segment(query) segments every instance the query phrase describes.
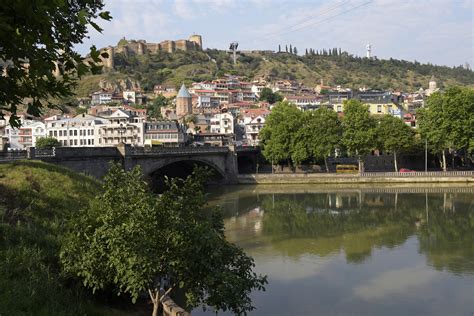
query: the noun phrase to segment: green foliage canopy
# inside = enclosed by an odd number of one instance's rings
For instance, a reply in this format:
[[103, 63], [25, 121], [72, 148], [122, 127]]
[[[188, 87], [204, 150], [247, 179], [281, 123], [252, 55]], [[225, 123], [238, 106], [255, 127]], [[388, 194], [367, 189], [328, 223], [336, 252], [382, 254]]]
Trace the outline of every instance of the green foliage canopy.
[[376, 126], [376, 122], [374, 118], [370, 116], [367, 106], [360, 102], [359, 100], [352, 99], [344, 102], [344, 116], [342, 124], [343, 128], [342, 142], [351, 154], [355, 154], [360, 160], [363, 156], [368, 154], [375, 146]]
[[294, 158], [301, 162], [301, 158], [295, 158], [297, 156], [302, 154], [295, 153], [295, 147], [293, 140], [301, 124], [302, 112], [293, 105], [286, 102], [280, 102], [273, 108], [271, 113], [267, 118], [264, 126], [260, 132], [263, 149], [262, 153], [267, 160], [277, 163]]
[[324, 159], [326, 163], [326, 158], [333, 154], [340, 144], [342, 133], [341, 123], [336, 112], [330, 109], [320, 108], [319, 110], [304, 112], [301, 127], [298, 132], [296, 138], [297, 147], [301, 148], [306, 145], [308, 155], [316, 159]]
[[415, 132], [399, 118], [389, 115], [384, 115], [380, 120], [376, 132], [379, 141], [377, 141], [379, 149], [387, 150], [393, 153], [394, 157], [395, 167], [395, 171], [398, 171], [397, 158], [397, 154], [401, 152], [406, 151], [413, 147], [415, 143]]
[[260, 100], [269, 102], [271, 104], [282, 101], [283, 99], [281, 95], [272, 91], [272, 89], [268, 88], [263, 88], [260, 93]]
[[464, 149], [470, 152], [474, 152], [474, 89], [457, 87], [452, 87], [447, 89], [444, 93], [435, 93], [429, 97], [425, 108], [420, 110], [419, 115], [419, 127], [422, 138], [428, 140], [428, 144], [433, 152], [439, 152], [446, 149], [457, 150]]
[[[90, 70], [96, 72], [101, 69], [93, 63], [100, 61], [100, 52], [91, 46], [90, 55], [93, 62], [88, 63], [84, 62], [84, 58], [74, 51], [74, 45], [81, 43], [88, 32], [89, 25], [100, 32], [101, 28], [93, 21], [100, 17], [106, 20], [111, 20], [109, 13], [102, 10], [104, 6], [103, 1], [90, 0], [52, 1], [33, 0], [29, 1], [4, 0], [0, 10], [0, 41], [1, 45], [0, 56], [1, 65], [0, 70], [7, 74], [0, 81], [0, 119], [7, 112], [11, 112], [10, 125], [19, 127], [19, 119], [17, 115], [17, 107], [27, 100], [27, 112], [35, 116], [39, 116], [44, 106], [55, 107], [51, 100], [71, 96], [77, 77], [83, 75]], [[59, 70], [62, 77], [54, 77], [53, 72], [56, 68], [56, 62], [60, 65]]]
[[168, 291], [178, 288], [184, 289], [187, 306], [207, 305], [219, 310], [229, 310], [234, 313], [244, 313], [253, 309], [249, 296], [252, 289], [262, 290], [267, 279], [252, 272], [253, 260], [245, 255], [242, 250], [225, 240], [221, 211], [214, 210], [207, 214], [202, 209], [206, 202], [206, 198], [203, 188], [207, 173], [198, 170], [185, 180], [175, 179], [168, 181], [169, 189], [159, 197], [151, 194], [139, 168], [127, 172], [117, 165], [113, 165], [105, 178], [103, 192], [93, 200], [88, 208], [81, 211], [64, 243], [61, 256], [65, 271], [81, 278], [86, 286], [94, 290], [114, 288], [118, 294], [129, 294], [134, 302], [143, 293], [148, 290], [153, 301], [160, 287]]
[[60, 143], [56, 138], [52, 137], [41, 137], [43, 138], [39, 138], [36, 142], [36, 148], [41, 149], [48, 148], [59, 147], [60, 145]]

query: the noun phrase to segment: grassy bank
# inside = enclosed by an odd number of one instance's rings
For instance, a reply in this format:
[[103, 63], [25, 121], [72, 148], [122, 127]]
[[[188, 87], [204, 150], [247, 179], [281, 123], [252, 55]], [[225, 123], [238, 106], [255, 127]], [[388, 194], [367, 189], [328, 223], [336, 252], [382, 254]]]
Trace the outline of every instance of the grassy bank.
[[127, 314], [107, 306], [103, 302], [93, 301], [82, 287], [62, 274], [59, 262], [59, 253], [61, 238], [68, 221], [74, 213], [88, 204], [89, 199], [93, 198], [101, 189], [100, 183], [93, 179], [53, 165], [34, 161], [20, 161], [7, 164], [0, 164], [0, 276], [0, 315], [118, 315]]

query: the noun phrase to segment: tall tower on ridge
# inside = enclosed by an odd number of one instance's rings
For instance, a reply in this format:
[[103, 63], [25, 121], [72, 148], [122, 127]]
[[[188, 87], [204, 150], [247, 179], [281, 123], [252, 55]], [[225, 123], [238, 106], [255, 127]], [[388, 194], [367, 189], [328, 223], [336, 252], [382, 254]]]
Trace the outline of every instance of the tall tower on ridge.
[[367, 53], [366, 52], [366, 57], [370, 59], [371, 57], [371, 45], [370, 43], [366, 45]]
[[176, 114], [179, 118], [185, 116], [189, 114], [192, 114], [192, 97], [187, 89], [183, 83], [177, 95], [176, 100]]

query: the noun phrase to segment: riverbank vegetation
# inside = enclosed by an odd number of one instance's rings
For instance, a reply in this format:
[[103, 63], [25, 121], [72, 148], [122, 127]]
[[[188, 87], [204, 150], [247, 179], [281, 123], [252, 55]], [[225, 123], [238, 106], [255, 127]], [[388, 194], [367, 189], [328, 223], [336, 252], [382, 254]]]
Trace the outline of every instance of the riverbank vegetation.
[[349, 100], [344, 102], [344, 117], [339, 117], [333, 110], [322, 108], [315, 111], [302, 112], [290, 103], [280, 102], [273, 108], [261, 133], [264, 158], [273, 164], [288, 164], [294, 168], [304, 162], [320, 163], [323, 159], [327, 169], [327, 158], [334, 155], [358, 157], [360, 171], [364, 171], [363, 158], [374, 150], [389, 152], [393, 155], [395, 171], [399, 171], [397, 161], [400, 154], [421, 151], [426, 140], [430, 152], [439, 158], [443, 170], [447, 171], [446, 152], [450, 153], [454, 163], [454, 156], [459, 156], [464, 167], [472, 163], [472, 154], [474, 150], [474, 89], [454, 87], [448, 89], [443, 93], [435, 93], [428, 99], [426, 108], [421, 109], [418, 119], [419, 131], [409, 127], [399, 118], [388, 115], [376, 117], [370, 115], [367, 106], [356, 100]]
[[253, 309], [249, 296], [252, 289], [262, 290], [267, 278], [252, 273], [253, 260], [225, 239], [221, 210], [201, 212], [206, 200], [203, 186], [206, 175], [202, 172], [184, 180], [169, 181], [169, 190], [160, 196], [151, 193], [139, 170], [125, 172], [118, 166], [113, 166], [104, 183], [57, 166], [40, 162], [20, 161], [0, 165], [0, 271], [2, 278], [0, 285], [0, 315], [142, 315], [150, 308], [147, 304], [148, 289], [154, 294], [152, 298], [159, 306], [160, 288], [171, 293], [178, 288], [185, 296], [186, 308], [203, 305], [216, 309], [242, 313]]

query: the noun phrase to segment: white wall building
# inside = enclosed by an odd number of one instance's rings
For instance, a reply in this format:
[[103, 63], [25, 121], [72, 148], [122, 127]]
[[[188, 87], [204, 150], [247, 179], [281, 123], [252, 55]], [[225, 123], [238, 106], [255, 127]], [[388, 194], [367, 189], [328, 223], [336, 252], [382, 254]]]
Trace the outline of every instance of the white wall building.
[[216, 114], [211, 118], [210, 123], [210, 133], [229, 134], [233, 134], [234, 132], [234, 119], [231, 113], [220, 113]]
[[265, 123], [265, 118], [262, 116], [257, 116], [249, 121], [245, 120], [243, 122], [247, 121], [245, 124], [245, 133], [248, 145], [255, 146], [259, 145], [260, 140], [259, 136], [260, 130], [264, 127]]
[[139, 146], [143, 146], [144, 142], [144, 117], [136, 116], [128, 112], [121, 109], [117, 110], [107, 117], [108, 123], [97, 127], [96, 131], [98, 139], [97, 140], [97, 146], [115, 146], [122, 143]]
[[48, 137], [53, 137], [57, 139], [63, 147], [85, 147], [100, 146], [98, 143], [97, 128], [110, 122], [106, 119], [101, 118], [86, 114], [80, 114], [73, 118], [59, 118], [53, 119], [49, 118], [45, 120], [46, 124], [46, 129]]
[[25, 149], [29, 147], [35, 147], [38, 139], [46, 136], [46, 131], [45, 124], [39, 121], [31, 120], [25, 120], [21, 119], [21, 124], [22, 124], [20, 128], [13, 128], [11, 125], [7, 124], [5, 128], [5, 136], [8, 140], [9, 146], [12, 149], [20, 150]]

